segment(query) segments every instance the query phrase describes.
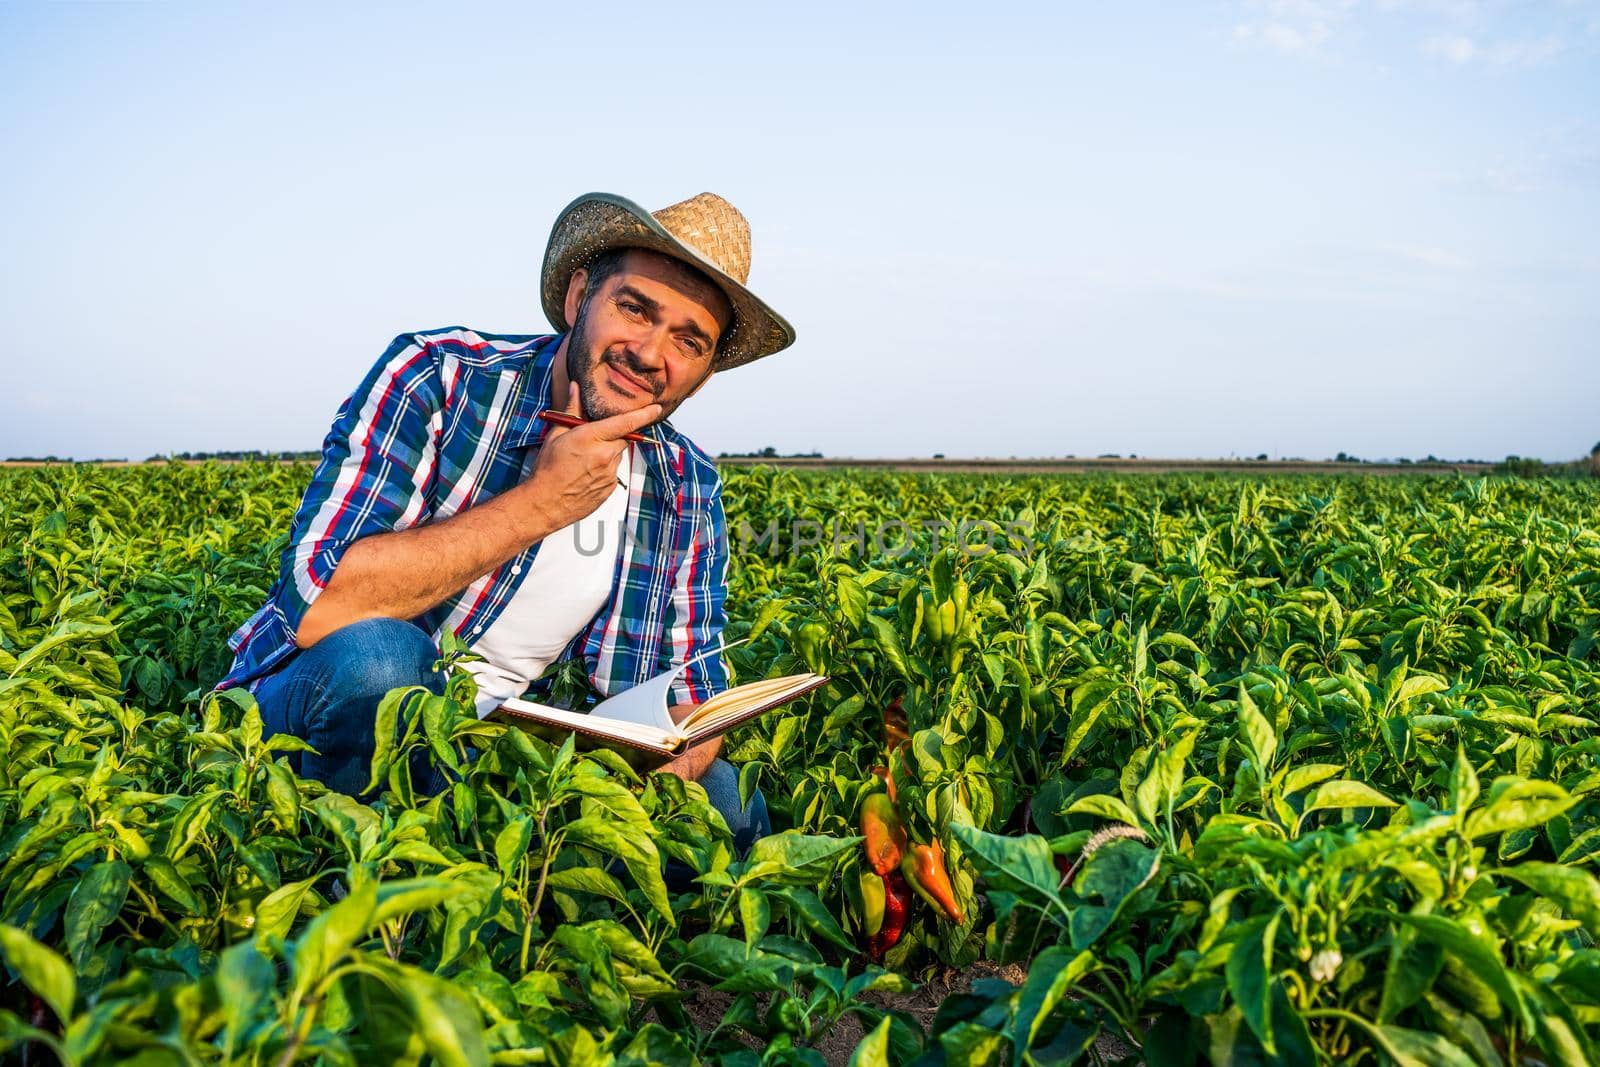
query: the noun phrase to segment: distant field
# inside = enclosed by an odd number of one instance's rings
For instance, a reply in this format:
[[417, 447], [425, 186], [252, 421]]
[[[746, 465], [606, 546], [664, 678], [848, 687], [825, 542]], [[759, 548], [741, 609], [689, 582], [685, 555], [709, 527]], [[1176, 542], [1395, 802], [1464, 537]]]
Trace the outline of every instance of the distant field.
[[[1256, 474], [1368, 474], [1449, 473], [1480, 474], [1493, 469], [1493, 463], [1359, 463], [1324, 461], [1271, 461], [1171, 458], [1047, 458], [1025, 459], [980, 457], [935, 459], [901, 458], [721, 456], [716, 460], [720, 465], [816, 469], [866, 469], [896, 472], [964, 473], [1096, 473], [1151, 474], [1194, 472], [1240, 472]], [[0, 467], [36, 467], [56, 465], [39, 461], [0, 461]], [[143, 461], [104, 461], [96, 465], [108, 467], [132, 467], [150, 465]], [[205, 462], [236, 462], [223, 460], [179, 460], [192, 466]]]
[[1494, 468], [1492, 463], [1361, 463], [1322, 461], [1271, 461], [1171, 458], [1064, 458], [1060, 459], [966, 458], [928, 459], [913, 458], [783, 457], [718, 457], [718, 464], [740, 466], [763, 464], [787, 468], [828, 469], [858, 468], [905, 472], [976, 473], [1093, 473], [1152, 474], [1194, 472], [1243, 472], [1255, 474], [1357, 474], [1454, 473], [1479, 474]]

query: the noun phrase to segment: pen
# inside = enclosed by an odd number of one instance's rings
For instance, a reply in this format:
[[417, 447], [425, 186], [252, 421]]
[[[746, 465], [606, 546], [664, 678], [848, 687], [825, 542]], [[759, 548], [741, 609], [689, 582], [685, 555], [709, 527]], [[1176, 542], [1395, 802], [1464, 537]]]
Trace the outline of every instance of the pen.
[[[570, 428], [585, 425], [588, 420], [554, 409], [547, 409], [539, 412], [537, 417], [552, 424]], [[623, 439], [631, 442], [655, 444], [660, 443], [640, 433], [630, 432], [623, 435]]]

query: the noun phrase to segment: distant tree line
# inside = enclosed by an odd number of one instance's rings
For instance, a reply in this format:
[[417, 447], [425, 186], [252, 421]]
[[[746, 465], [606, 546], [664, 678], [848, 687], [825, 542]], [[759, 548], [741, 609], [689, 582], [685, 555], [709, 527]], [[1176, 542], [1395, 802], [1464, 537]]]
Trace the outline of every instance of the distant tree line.
[[273, 462], [314, 460], [320, 457], [320, 451], [288, 451], [274, 452], [258, 450], [229, 450], [227, 451], [181, 452], [153, 455], [147, 458], [146, 462], [159, 462], [168, 460], [183, 461], [200, 461], [213, 460], [230, 462], [257, 461]]
[[718, 458], [823, 458], [823, 453], [819, 451], [781, 454], [773, 446], [767, 446], [756, 452], [718, 452]]
[[3, 462], [10, 463], [73, 463], [77, 462], [92, 463], [118, 463], [127, 462], [126, 457], [108, 457], [78, 460], [68, 457], [59, 457], [52, 454], [47, 456], [20, 456], [6, 457]]

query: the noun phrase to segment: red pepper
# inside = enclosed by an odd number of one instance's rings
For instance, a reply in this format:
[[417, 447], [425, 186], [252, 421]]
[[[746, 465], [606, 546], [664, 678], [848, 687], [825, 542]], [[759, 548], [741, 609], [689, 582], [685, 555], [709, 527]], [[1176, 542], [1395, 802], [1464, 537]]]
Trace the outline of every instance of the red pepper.
[[942, 845], [936, 840], [931, 844], [915, 844], [902, 860], [901, 869], [913, 889], [931, 905], [939, 910], [951, 921], [958, 923], [963, 922], [963, 914], [947, 873]]
[[875, 792], [868, 795], [863, 802], [860, 827], [865, 839], [864, 846], [869, 863], [878, 875], [886, 875], [898, 867], [905, 853], [908, 838], [893, 803], [887, 795]]
[[898, 871], [893, 871], [882, 879], [885, 890], [885, 902], [882, 923], [878, 931], [867, 938], [868, 950], [874, 960], [881, 960], [887, 951], [897, 943], [903, 933], [907, 920], [912, 892], [905, 879]]
[[883, 715], [885, 749], [891, 755], [899, 748], [909, 742], [908, 717], [903, 709], [901, 697], [897, 696], [884, 708]]

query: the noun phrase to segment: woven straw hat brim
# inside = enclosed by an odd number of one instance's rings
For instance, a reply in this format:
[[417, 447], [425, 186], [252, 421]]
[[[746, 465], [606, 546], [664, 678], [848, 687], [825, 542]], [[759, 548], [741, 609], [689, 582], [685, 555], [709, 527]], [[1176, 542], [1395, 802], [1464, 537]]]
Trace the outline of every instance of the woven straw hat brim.
[[575, 200], [564, 209], [553, 226], [542, 267], [541, 295], [544, 312], [557, 330], [569, 330], [563, 306], [571, 274], [605, 250], [620, 248], [644, 248], [684, 261], [699, 270], [721, 289], [734, 309], [734, 324], [722, 340], [714, 369], [720, 371], [740, 366], [788, 347], [795, 341], [795, 330], [782, 316], [692, 246], [673, 237], [649, 212], [626, 198], [606, 193], [590, 193]]

